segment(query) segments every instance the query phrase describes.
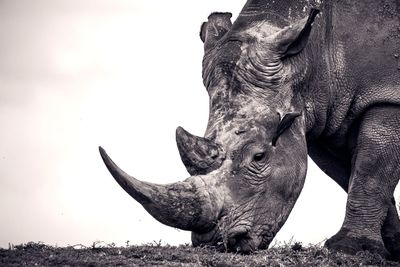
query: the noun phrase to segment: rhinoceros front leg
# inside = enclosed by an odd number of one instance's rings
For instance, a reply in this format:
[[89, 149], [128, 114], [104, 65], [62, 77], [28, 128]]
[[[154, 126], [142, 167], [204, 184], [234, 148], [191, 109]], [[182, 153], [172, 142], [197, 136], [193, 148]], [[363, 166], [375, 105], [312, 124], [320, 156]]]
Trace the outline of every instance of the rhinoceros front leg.
[[396, 209], [396, 203], [393, 197], [391, 204], [388, 209], [388, 212], [381, 231], [383, 239], [385, 246], [391, 255], [391, 259], [395, 260], [400, 262], [400, 221], [398, 213]]
[[[392, 200], [395, 187], [399, 180], [400, 174], [400, 130], [398, 126], [400, 121], [400, 108], [393, 106], [370, 108], [364, 115], [359, 125], [359, 130], [357, 140], [357, 145], [353, 154], [351, 175], [349, 185], [345, 219], [340, 231], [325, 243], [328, 248], [354, 254], [359, 251], [366, 250], [380, 254], [386, 257], [390, 255], [385, 246], [382, 234], [386, 233], [392, 237], [396, 235], [395, 225], [398, 219], [394, 213]], [[387, 222], [386, 229], [381, 227]], [[392, 220], [387, 220], [389, 216], [393, 216]], [[386, 235], [385, 241], [389, 240]]]

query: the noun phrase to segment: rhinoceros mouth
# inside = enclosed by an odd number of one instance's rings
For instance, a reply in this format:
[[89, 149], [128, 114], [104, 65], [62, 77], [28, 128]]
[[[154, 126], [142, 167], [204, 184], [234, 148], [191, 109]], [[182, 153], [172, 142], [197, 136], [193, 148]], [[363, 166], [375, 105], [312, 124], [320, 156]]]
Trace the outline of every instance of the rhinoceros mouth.
[[217, 224], [216, 226], [209, 231], [205, 233], [201, 233], [193, 231], [191, 237], [192, 241], [192, 245], [195, 247], [205, 247], [209, 246], [211, 247], [215, 247], [217, 250], [222, 252], [226, 250], [224, 244], [220, 229]]
[[204, 233], [192, 232], [192, 244], [196, 247], [214, 247], [217, 251], [224, 252], [231, 252], [235, 253], [248, 254], [258, 250], [267, 249], [274, 237], [273, 233], [269, 231], [261, 233], [255, 233], [248, 227], [237, 227], [231, 228], [223, 226], [225, 216], [222, 216], [210, 231]]
[[269, 245], [272, 241], [273, 237], [270, 233], [262, 235], [246, 231], [238, 231], [230, 234], [230, 235], [226, 241], [225, 248], [230, 252], [238, 252], [244, 254], [252, 253], [257, 250], [267, 249]]

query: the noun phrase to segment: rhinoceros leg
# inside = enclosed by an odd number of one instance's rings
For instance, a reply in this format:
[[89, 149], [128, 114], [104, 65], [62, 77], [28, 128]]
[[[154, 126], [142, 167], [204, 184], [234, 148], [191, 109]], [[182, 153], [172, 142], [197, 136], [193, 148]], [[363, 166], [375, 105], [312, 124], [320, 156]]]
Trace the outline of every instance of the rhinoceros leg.
[[[386, 216], [395, 216], [391, 209], [393, 193], [400, 176], [400, 131], [398, 124], [400, 121], [400, 107], [390, 106], [378, 106], [368, 110], [364, 115], [360, 123], [357, 141], [357, 145], [353, 155], [352, 164], [352, 170], [349, 185], [345, 219], [340, 231], [326, 242], [326, 246], [331, 249], [340, 250], [347, 253], [354, 254], [359, 251], [366, 250], [380, 254], [388, 258], [389, 254], [385, 247], [381, 232], [382, 226], [388, 217]], [[389, 229], [395, 230], [388, 224]]]
[[386, 218], [382, 227], [382, 235], [385, 246], [390, 253], [393, 260], [400, 261], [400, 221], [399, 216], [396, 209], [396, 203], [393, 197], [391, 204], [388, 209], [388, 212]]

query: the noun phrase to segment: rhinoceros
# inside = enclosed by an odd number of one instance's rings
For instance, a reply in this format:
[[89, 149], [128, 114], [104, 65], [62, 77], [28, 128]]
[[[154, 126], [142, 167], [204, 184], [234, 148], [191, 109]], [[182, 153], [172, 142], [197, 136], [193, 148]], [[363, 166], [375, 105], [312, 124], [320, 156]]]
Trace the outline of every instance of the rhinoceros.
[[341, 229], [325, 243], [328, 248], [353, 254], [359, 251], [367, 250], [400, 260], [400, 223], [393, 194], [400, 177], [400, 2], [396, 0], [327, 0], [323, 1], [289, 0], [248, 0], [235, 22], [231, 23], [231, 14], [219, 12], [211, 14], [201, 27], [200, 38], [204, 42], [203, 81], [208, 93], [210, 103], [208, 124], [204, 137], [196, 137], [180, 127], [176, 130], [176, 141], [182, 160], [190, 175], [185, 181], [163, 185], [140, 181], [122, 171], [100, 146], [100, 152], [106, 166], [118, 183], [154, 217], [163, 224], [192, 232], [192, 242], [194, 246], [210, 245], [231, 251], [246, 253], [267, 247], [285, 222], [301, 191], [306, 177], [307, 155], [348, 194], [345, 218]]

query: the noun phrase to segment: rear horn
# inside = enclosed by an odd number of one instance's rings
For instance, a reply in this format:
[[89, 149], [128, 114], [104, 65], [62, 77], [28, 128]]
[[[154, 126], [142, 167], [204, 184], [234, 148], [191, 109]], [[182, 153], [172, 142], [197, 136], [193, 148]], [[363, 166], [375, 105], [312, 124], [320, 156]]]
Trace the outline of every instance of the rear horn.
[[181, 127], [178, 127], [176, 131], [176, 140], [178, 148], [182, 161], [186, 168], [188, 172], [192, 175], [201, 175], [206, 174], [220, 167], [225, 158], [225, 153], [220, 146], [219, 146], [214, 142], [206, 138], [198, 137], [191, 134], [185, 130]]

